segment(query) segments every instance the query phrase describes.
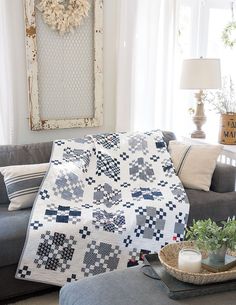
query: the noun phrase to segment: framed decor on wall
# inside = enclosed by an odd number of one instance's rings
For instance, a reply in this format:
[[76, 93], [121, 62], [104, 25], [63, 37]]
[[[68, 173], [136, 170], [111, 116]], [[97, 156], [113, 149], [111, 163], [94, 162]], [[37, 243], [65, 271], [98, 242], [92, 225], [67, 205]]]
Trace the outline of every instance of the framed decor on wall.
[[30, 116], [30, 126], [32, 130], [38, 130], [62, 128], [87, 127], [101, 126], [103, 122], [103, 0], [24, 0], [27, 70], [28, 95]]

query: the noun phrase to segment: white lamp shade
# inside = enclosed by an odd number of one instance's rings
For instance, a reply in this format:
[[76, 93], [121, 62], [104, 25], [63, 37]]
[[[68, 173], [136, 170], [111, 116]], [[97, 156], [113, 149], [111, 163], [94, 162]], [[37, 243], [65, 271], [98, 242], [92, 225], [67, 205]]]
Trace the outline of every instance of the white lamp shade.
[[200, 58], [198, 59], [187, 59], [183, 61], [181, 78], [180, 87], [182, 89], [217, 89], [221, 88], [221, 76], [220, 59], [206, 59]]

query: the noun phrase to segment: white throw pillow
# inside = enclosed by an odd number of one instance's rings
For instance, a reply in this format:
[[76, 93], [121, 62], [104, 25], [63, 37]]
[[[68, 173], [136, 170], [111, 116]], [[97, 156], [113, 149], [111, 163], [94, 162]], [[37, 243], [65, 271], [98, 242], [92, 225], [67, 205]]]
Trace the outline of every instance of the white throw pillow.
[[9, 166], [0, 168], [0, 171], [4, 177], [4, 181], [6, 186], [8, 196], [10, 200], [10, 204], [8, 208], [9, 211], [18, 210], [30, 207], [32, 207], [33, 203], [38, 191], [42, 181], [48, 169], [49, 165], [48, 163], [43, 163], [41, 164], [17, 165], [13, 166]]
[[222, 145], [198, 144], [200, 145], [189, 145], [189, 144], [177, 141], [169, 141], [169, 152], [175, 168], [177, 174], [185, 187], [188, 188], [209, 191], [211, 183], [213, 173], [215, 169], [217, 160], [220, 153], [223, 147]]

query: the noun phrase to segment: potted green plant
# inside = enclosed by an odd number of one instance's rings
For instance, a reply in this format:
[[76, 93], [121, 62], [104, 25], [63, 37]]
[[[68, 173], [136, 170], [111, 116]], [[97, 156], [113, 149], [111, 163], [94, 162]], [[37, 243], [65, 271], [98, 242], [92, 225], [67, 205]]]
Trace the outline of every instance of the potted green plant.
[[220, 114], [229, 114], [236, 113], [236, 100], [235, 85], [231, 77], [232, 76], [226, 77], [226, 75], [223, 79], [222, 84], [222, 88], [218, 90], [214, 91], [209, 90], [204, 93], [202, 98], [204, 102], [208, 102], [212, 109], [213, 110]]
[[235, 135], [236, 129], [236, 98], [235, 87], [231, 77], [223, 77], [223, 84], [222, 89], [215, 91], [216, 92], [210, 91], [206, 91], [203, 95], [203, 101], [208, 103], [213, 110], [220, 114], [219, 142], [223, 144], [227, 144], [236, 145], [236, 139]]
[[236, 222], [235, 218], [229, 219], [225, 222], [222, 222], [221, 225], [217, 225], [215, 222], [210, 219], [206, 220], [193, 221], [193, 225], [186, 230], [186, 239], [188, 240], [195, 241], [197, 247], [201, 250], [206, 250], [208, 253], [210, 261], [215, 263], [224, 261], [227, 249], [232, 251], [236, 250]]

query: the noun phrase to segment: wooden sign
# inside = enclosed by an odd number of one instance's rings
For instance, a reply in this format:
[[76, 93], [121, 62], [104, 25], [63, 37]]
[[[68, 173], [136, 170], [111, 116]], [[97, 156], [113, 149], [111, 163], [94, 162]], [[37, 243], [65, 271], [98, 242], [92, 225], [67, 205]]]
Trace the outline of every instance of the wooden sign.
[[231, 113], [233, 114], [222, 114], [220, 120], [219, 141], [220, 143], [228, 145], [236, 145], [236, 113]]

